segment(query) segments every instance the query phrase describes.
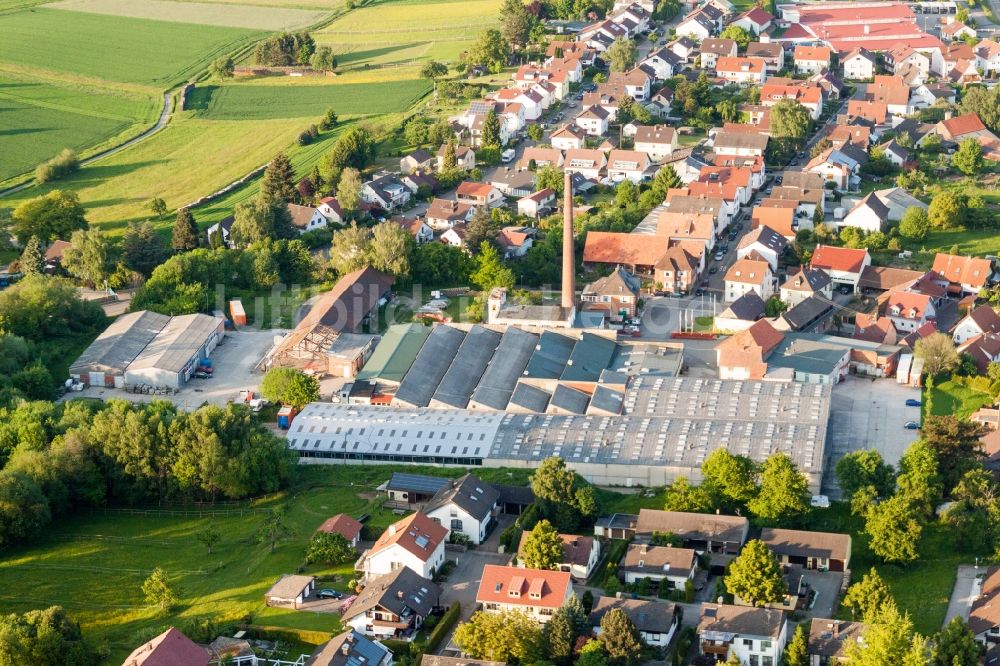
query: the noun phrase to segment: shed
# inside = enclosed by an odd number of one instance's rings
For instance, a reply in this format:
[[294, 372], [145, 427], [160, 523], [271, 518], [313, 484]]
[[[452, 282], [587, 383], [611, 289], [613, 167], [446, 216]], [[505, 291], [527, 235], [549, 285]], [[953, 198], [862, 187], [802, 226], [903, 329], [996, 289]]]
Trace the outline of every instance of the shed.
[[268, 591], [265, 595], [265, 602], [267, 606], [276, 607], [286, 607], [297, 608], [312, 592], [315, 586], [315, 577], [302, 575], [286, 574], [281, 577]]

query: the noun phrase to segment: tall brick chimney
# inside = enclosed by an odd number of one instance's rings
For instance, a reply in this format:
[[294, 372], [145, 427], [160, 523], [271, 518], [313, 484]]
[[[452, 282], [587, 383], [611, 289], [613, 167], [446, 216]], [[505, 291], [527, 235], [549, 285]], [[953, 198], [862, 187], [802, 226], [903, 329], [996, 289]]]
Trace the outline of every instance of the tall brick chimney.
[[562, 278], [561, 307], [571, 309], [575, 308], [575, 266], [574, 243], [573, 212], [573, 198], [571, 174], [567, 171], [564, 176], [563, 229]]

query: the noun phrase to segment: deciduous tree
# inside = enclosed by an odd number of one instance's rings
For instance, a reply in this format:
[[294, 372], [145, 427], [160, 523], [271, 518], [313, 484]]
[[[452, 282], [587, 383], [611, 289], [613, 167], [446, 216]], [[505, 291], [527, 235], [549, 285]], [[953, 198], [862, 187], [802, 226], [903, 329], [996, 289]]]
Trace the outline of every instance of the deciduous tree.
[[892, 594], [888, 586], [880, 576], [873, 566], [870, 571], [863, 576], [862, 580], [851, 585], [843, 598], [842, 605], [851, 610], [852, 619], [865, 622], [872, 622], [882, 607], [893, 602]]
[[20, 664], [30, 664], [34, 666], [89, 666], [100, 661], [100, 655], [88, 645], [83, 636], [79, 625], [59, 606], [52, 606], [46, 609], [28, 611], [23, 614], [13, 613], [0, 617], [0, 664], [7, 666], [16, 666]]
[[337, 188], [337, 201], [348, 218], [353, 218], [359, 209], [361, 201], [361, 192], [363, 185], [358, 169], [347, 167], [342, 172]]
[[756, 496], [748, 502], [748, 508], [757, 516], [766, 521], [776, 521], [801, 515], [809, 510], [809, 499], [808, 482], [804, 475], [798, 470], [790, 458], [784, 454], [776, 454], [769, 457], [760, 468], [760, 487]]
[[352, 224], [335, 232], [332, 238], [330, 252], [330, 265], [338, 275], [342, 276], [364, 267], [368, 265], [368, 260], [370, 241], [370, 234], [369, 229]]
[[337, 533], [317, 532], [311, 537], [306, 554], [306, 561], [311, 564], [320, 563], [331, 565], [338, 565], [353, 561], [357, 555], [354, 549], [344, 536]]
[[750, 42], [753, 41], [753, 35], [747, 30], [737, 25], [730, 24], [720, 33], [719, 37], [735, 40], [740, 51], [745, 50]]
[[448, 67], [446, 64], [433, 60], [429, 60], [420, 68], [420, 76], [424, 78], [435, 80], [448, 74]]
[[523, 545], [519, 551], [519, 558], [526, 567], [534, 569], [557, 570], [563, 561], [564, 551], [564, 545], [559, 533], [547, 519], [541, 519], [532, 529], [525, 538]]
[[951, 191], [944, 191], [935, 195], [931, 201], [928, 211], [928, 219], [932, 227], [940, 229], [946, 229], [960, 226], [964, 223], [965, 213], [965, 202], [961, 196]]
[[677, 477], [666, 489], [666, 496], [664, 509], [668, 511], [676, 511], [702, 513], [709, 513], [714, 506], [714, 498], [705, 485], [697, 486], [692, 486], [686, 477]]
[[757, 493], [757, 477], [758, 471], [754, 462], [746, 456], [731, 453], [726, 449], [720, 447], [711, 453], [702, 464], [702, 473], [705, 481], [714, 491], [734, 505], [745, 504]]
[[257, 542], [268, 545], [270, 553], [274, 553], [278, 544], [291, 536], [293, 531], [286, 521], [286, 507], [283, 506], [272, 509], [268, 512], [258, 528], [256, 535]]
[[947, 497], [967, 472], [978, 467], [985, 454], [982, 449], [980, 439], [987, 432], [985, 427], [979, 423], [968, 420], [959, 419], [952, 415], [932, 415], [925, 418], [921, 430], [921, 439], [929, 445], [936, 455], [939, 475], [943, 486], [943, 492]]
[[486, 294], [495, 287], [513, 288], [514, 282], [514, 275], [512, 270], [504, 265], [497, 250], [491, 243], [483, 241], [475, 261], [475, 268], [470, 277], [471, 282]]
[[213, 524], [195, 535], [196, 540], [200, 543], [205, 546], [208, 554], [212, 554], [214, 547], [218, 544], [221, 539], [221, 533]]
[[845, 499], [850, 500], [859, 489], [869, 486], [874, 487], [879, 497], [885, 497], [893, 493], [895, 482], [895, 476], [892, 467], [884, 462], [877, 450], [866, 450], [854, 451], [844, 456], [836, 465], [836, 475]]
[[980, 663], [981, 647], [965, 620], [960, 616], [955, 616], [937, 636], [931, 654], [930, 666], [976, 666]]
[[157, 217], [161, 217], [166, 214], [167, 210], [166, 202], [160, 197], [154, 196], [149, 201], [147, 204], [147, 208]]
[[319, 46], [311, 57], [310, 64], [313, 69], [321, 71], [332, 71], [336, 69], [337, 65], [337, 61], [335, 56], [331, 47], [327, 46]]
[[370, 264], [375, 269], [399, 278], [409, 278], [411, 271], [411, 259], [414, 243], [412, 236], [400, 226], [390, 221], [377, 224], [372, 230], [372, 235], [369, 245], [368, 255]]
[[905, 238], [916, 241], [922, 241], [926, 236], [930, 229], [930, 224], [926, 210], [918, 206], [912, 206], [905, 211], [900, 222], [899, 229], [900, 234]]
[[516, 660], [522, 663], [532, 663], [541, 658], [543, 650], [543, 636], [537, 622], [522, 611], [509, 611], [497, 613], [488, 613], [479, 610], [466, 622], [459, 625], [454, 634], [454, 640], [463, 652], [474, 658], [505, 662]]
[[276, 367], [268, 370], [261, 382], [261, 394], [269, 401], [301, 409], [308, 403], [317, 401], [319, 397], [319, 384], [315, 377], [304, 373], [294, 368], [282, 367]]
[[142, 589], [145, 599], [149, 604], [159, 606], [161, 610], [165, 611], [172, 607], [176, 600], [176, 596], [165, 571], [162, 568], [158, 567], [153, 570], [151, 574], [142, 584]]
[[637, 53], [635, 42], [623, 36], [618, 36], [608, 48], [604, 55], [604, 57], [612, 72], [623, 72], [627, 71], [633, 67], [636, 61]]
[[768, 603], [781, 602], [787, 592], [780, 564], [764, 543], [755, 539], [748, 542], [737, 557], [730, 565], [725, 581], [727, 591], [750, 605], [762, 607]]
[[510, 44], [516, 48], [522, 48], [527, 42], [532, 25], [532, 18], [527, 12], [522, 0], [504, 0], [500, 10], [500, 22], [503, 38]]
[[940, 332], [936, 332], [917, 341], [914, 348], [914, 355], [918, 358], [923, 360], [925, 373], [932, 376], [953, 371], [959, 364], [959, 356], [950, 336]]
[[14, 235], [23, 246], [31, 236], [37, 236], [42, 243], [46, 244], [56, 239], [68, 239], [73, 231], [88, 228], [84, 209], [76, 193], [62, 190], [54, 190], [46, 194], [26, 201], [15, 207], [12, 215]]
[[952, 165], [965, 175], [972, 176], [979, 174], [983, 169], [985, 165], [982, 146], [977, 139], [971, 137], [961, 141], [957, 150], [952, 157]]
[[64, 250], [61, 265], [70, 274], [89, 286], [94, 287], [100, 286], [108, 275], [111, 268], [110, 259], [110, 248], [108, 242], [99, 228], [94, 227], [86, 230], [80, 230], [74, 231], [70, 239], [71, 245]]
[[212, 62], [210, 69], [210, 73], [217, 78], [224, 79], [232, 77], [234, 72], [235, 67], [234, 62], [231, 56], [221, 56]]
[[884, 561], [904, 564], [918, 559], [917, 547], [922, 531], [922, 526], [913, 507], [905, 495], [896, 495], [880, 503], [874, 505], [869, 509], [864, 530], [870, 539], [870, 548], [873, 553]]

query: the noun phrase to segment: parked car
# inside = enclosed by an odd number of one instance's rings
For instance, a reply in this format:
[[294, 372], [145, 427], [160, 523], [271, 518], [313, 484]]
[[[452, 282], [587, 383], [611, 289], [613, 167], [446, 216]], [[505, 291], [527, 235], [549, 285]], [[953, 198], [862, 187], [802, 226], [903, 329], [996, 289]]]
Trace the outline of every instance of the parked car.
[[811, 499], [810, 503], [812, 507], [819, 508], [829, 508], [830, 502], [828, 496], [822, 495], [814, 495]]
[[704, 294], [704, 290], [700, 287], [695, 289], [695, 295], [696, 297], [700, 297]]
[[335, 590], [325, 588], [318, 591], [316, 596], [321, 599], [341, 599], [343, 595], [339, 592]]
[[720, 261], [724, 259], [725, 254], [724, 252], [720, 250], [715, 253], [714, 258], [715, 261]]
[[844, 295], [849, 295], [852, 291], [850, 286], [848, 285], [841, 285], [838, 289], [839, 292]]
[[718, 272], [718, 268], [717, 266], [713, 266], [709, 268], [709, 274], [715, 274]]
[[920, 427], [918, 422], [913, 421], [909, 421], [904, 424], [903, 428], [910, 430], [919, 430]]
[[201, 370], [199, 370], [192, 373], [192, 377], [198, 379], [207, 379], [213, 376]]
[[710, 283], [708, 279], [703, 279], [700, 284], [701, 287], [706, 288], [710, 286]]
[[905, 401], [905, 405], [909, 407], [920, 407], [922, 403], [920, 400], [911, 398]]

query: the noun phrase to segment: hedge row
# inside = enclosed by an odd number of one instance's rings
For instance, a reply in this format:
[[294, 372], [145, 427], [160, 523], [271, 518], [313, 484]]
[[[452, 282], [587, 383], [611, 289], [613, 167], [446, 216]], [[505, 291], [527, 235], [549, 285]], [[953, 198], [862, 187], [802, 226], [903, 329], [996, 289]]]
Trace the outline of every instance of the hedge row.
[[457, 623], [460, 617], [461, 609], [459, 602], [455, 601], [449, 608], [438, 623], [430, 633], [425, 649], [425, 653], [434, 653], [450, 631]]
[[248, 632], [255, 639], [271, 640], [278, 639], [289, 641], [296, 641], [316, 645], [326, 642], [332, 638], [333, 634], [329, 632], [284, 627], [250, 624], [252, 625], [239, 625], [239, 628]]

